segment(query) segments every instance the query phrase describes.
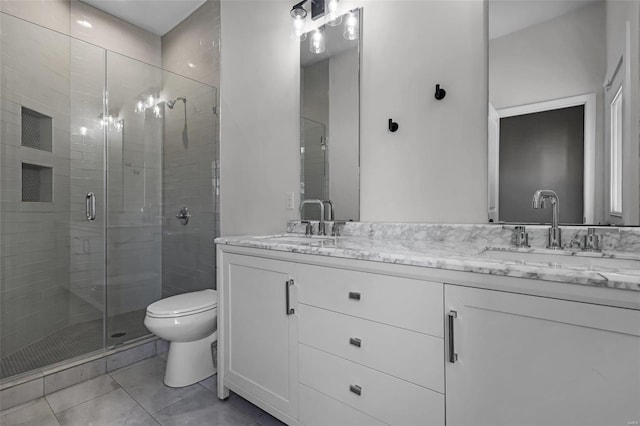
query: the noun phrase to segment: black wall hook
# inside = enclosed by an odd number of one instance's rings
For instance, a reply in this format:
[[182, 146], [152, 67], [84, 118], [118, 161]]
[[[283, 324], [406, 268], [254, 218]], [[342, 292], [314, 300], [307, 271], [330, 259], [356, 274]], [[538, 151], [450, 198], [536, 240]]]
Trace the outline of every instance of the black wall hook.
[[444, 99], [446, 95], [446, 91], [444, 89], [440, 88], [440, 84], [436, 84], [435, 91], [435, 95], [434, 95], [436, 100], [440, 100]]
[[394, 121], [390, 118], [389, 117], [388, 124], [388, 128], [390, 132], [396, 132], [399, 128], [399, 126], [397, 122], [392, 122]]

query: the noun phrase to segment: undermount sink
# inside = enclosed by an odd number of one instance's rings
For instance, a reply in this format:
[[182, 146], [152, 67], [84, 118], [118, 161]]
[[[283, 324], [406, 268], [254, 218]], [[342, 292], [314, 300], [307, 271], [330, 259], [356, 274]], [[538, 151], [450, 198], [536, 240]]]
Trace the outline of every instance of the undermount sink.
[[269, 240], [278, 243], [288, 244], [305, 245], [321, 245], [326, 242], [334, 242], [334, 237], [318, 236], [306, 236], [284, 235], [278, 235], [274, 236], [264, 237], [265, 240]]
[[478, 255], [491, 259], [510, 261], [521, 263], [525, 263], [546, 264], [552, 266], [578, 266], [595, 268], [614, 269], [627, 269], [640, 270], [640, 260], [630, 259], [623, 259], [607, 257], [595, 256], [588, 254], [574, 254], [570, 252], [547, 253], [529, 252], [510, 251], [504, 250], [488, 249]]

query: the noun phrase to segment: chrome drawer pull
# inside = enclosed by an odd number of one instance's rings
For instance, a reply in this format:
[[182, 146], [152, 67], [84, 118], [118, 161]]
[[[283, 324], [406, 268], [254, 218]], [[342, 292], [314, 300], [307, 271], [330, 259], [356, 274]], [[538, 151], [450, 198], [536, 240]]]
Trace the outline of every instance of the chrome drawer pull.
[[361, 293], [357, 292], [349, 292], [349, 299], [356, 300], [360, 300], [361, 298]]
[[285, 282], [285, 287], [286, 307], [286, 315], [292, 315], [295, 313], [295, 309], [290, 307], [290, 287], [294, 285], [294, 281], [295, 280], [291, 279]]
[[454, 340], [454, 319], [457, 318], [457, 311], [451, 310], [448, 314], [448, 335], [449, 357], [448, 361], [451, 363], [455, 363], [458, 359], [458, 355], [455, 351]]
[[362, 389], [359, 385], [350, 385], [349, 389], [350, 389], [351, 392], [359, 396], [361, 395]]
[[362, 342], [361, 339], [357, 338], [350, 338], [349, 341], [350, 344], [357, 347], [361, 347]]

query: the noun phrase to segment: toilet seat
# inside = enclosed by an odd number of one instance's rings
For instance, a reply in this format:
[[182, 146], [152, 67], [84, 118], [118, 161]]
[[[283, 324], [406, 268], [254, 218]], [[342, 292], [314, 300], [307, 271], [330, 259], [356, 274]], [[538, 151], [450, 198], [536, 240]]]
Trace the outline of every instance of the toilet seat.
[[147, 316], [155, 318], [173, 318], [196, 314], [208, 311], [217, 307], [217, 290], [208, 289], [202, 291], [192, 292], [169, 297], [155, 302], [148, 306], [146, 312]]

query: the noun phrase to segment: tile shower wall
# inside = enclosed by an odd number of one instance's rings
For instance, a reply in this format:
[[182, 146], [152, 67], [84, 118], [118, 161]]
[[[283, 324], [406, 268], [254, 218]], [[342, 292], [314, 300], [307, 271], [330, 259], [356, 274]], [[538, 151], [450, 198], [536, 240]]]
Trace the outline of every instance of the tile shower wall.
[[[100, 117], [103, 107], [105, 72], [105, 52], [99, 45], [155, 65], [160, 66], [160, 38], [80, 2], [67, 0], [29, 1], [1, 0], [0, 5], [2, 40], [1, 82], [0, 86], [2, 131], [1, 192], [2, 213], [1, 244], [2, 278], [0, 286], [0, 358], [71, 325], [102, 318], [105, 303], [104, 296], [105, 259], [104, 232], [105, 216], [98, 214], [96, 222], [88, 223], [85, 218], [84, 200], [88, 191], [96, 193], [99, 213], [104, 202], [104, 140]], [[157, 228], [147, 226], [148, 213], [138, 211], [139, 227], [130, 227], [131, 217], [119, 217], [110, 231], [112, 255], [113, 301], [115, 313], [141, 308], [160, 297], [160, 219], [156, 217]], [[53, 118], [53, 151], [49, 152], [20, 146], [21, 106]], [[51, 167], [53, 171], [53, 201], [46, 203], [23, 203], [21, 195], [20, 169], [22, 161], [36, 166]], [[126, 182], [133, 198], [145, 190], [149, 200], [156, 194], [155, 207], [160, 210], [161, 125], [156, 125], [157, 132], [146, 136], [154, 140], [153, 161], [143, 157], [139, 163], [150, 167], [144, 179], [155, 179], [155, 187], [135, 185], [134, 178]], [[79, 26], [78, 19], [92, 22], [92, 30]], [[135, 268], [143, 272], [135, 276], [126, 274]], [[134, 144], [128, 144], [134, 153], [140, 150]], [[162, 81], [157, 69], [157, 89]], [[134, 265], [136, 256], [146, 261]], [[131, 283], [120, 282], [124, 277], [131, 279]], [[86, 352], [100, 348], [91, 346]]]
[[[218, 141], [218, 115], [211, 112], [212, 106], [217, 105], [219, 81], [220, 2], [209, 0], [181, 23], [162, 37], [162, 61], [164, 69], [189, 77], [208, 86], [168, 73], [164, 74], [163, 86], [166, 99], [174, 99], [180, 96], [187, 97], [187, 113], [185, 118], [183, 103], [179, 101], [172, 110], [165, 108], [165, 124], [163, 192], [164, 218], [162, 248], [162, 287], [163, 297], [185, 292], [215, 287], [215, 252], [212, 240], [219, 225], [219, 213], [216, 188]], [[187, 207], [192, 215], [188, 225], [182, 226], [175, 217], [182, 206]]]
[[69, 290], [74, 300], [84, 302], [70, 304], [69, 316], [71, 324], [100, 319], [104, 311], [104, 248], [105, 234], [104, 230], [105, 218], [103, 214], [97, 214], [95, 222], [86, 221], [85, 203], [86, 195], [90, 192], [96, 193], [98, 209], [101, 213], [105, 193], [104, 178], [104, 145], [103, 128], [100, 123], [100, 117], [103, 112], [103, 98], [105, 71], [105, 50], [71, 38], [71, 68], [70, 163], [70, 243]]
[[142, 309], [161, 297], [161, 221], [163, 122], [162, 114], [155, 112], [155, 101], [151, 106], [138, 109], [138, 102], [147, 101], [148, 96], [159, 97], [162, 83], [162, 70], [111, 52], [107, 53], [108, 110], [114, 121], [108, 127], [108, 203], [107, 222], [108, 228], [107, 249], [108, 317], [128, 312]]
[[[1, 143], [1, 192], [2, 216], [0, 222], [1, 247], [0, 314], [0, 357], [11, 353], [35, 339], [43, 337], [69, 323], [69, 222], [70, 148], [69, 139], [70, 117], [70, 46], [67, 38], [1, 13], [1, 92], [0, 96], [2, 128]], [[51, 202], [22, 202], [21, 171], [23, 162], [53, 168], [53, 190]], [[52, 118], [52, 152], [21, 146], [22, 120], [22, 106]], [[25, 50], [34, 54], [24, 56]]]

